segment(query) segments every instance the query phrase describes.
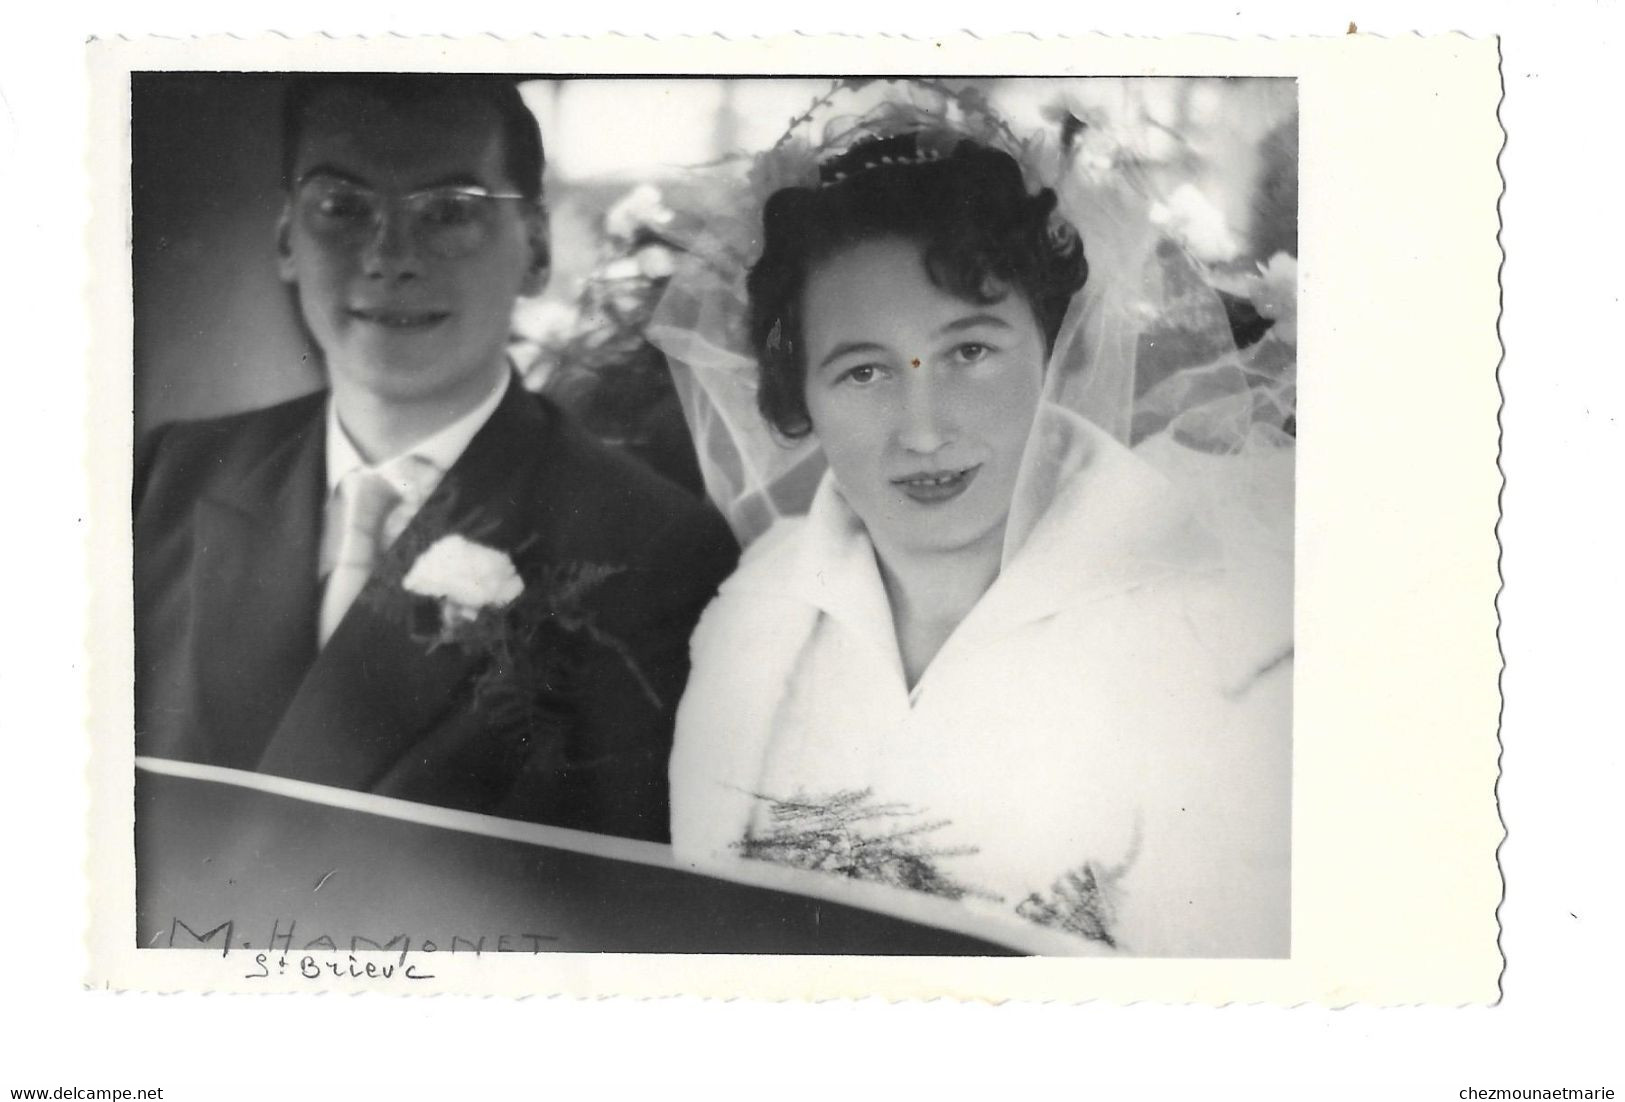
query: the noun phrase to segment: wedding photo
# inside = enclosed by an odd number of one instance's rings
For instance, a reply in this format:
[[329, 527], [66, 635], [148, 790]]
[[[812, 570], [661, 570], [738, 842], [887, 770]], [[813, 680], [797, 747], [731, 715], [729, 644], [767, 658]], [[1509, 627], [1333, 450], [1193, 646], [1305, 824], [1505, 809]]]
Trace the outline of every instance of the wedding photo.
[[1103, 1093], [1109, 1097], [1431, 1097], [1607, 1092], [1611, 882], [1594, 871], [1614, 808], [1595, 722], [1610, 656], [1584, 632], [1606, 615], [1607, 514], [1573, 471], [1600, 469], [1612, 427], [1595, 355], [1611, 306], [1597, 263], [1609, 213], [1571, 199], [1616, 157], [1554, 123], [1607, 99], [1604, 28], [1505, 10], [1330, 12], [1090, 11], [734, 9], [527, 9], [474, 5], [374, 12], [200, 7], [191, 25], [150, 9], [27, 12], [0, 82], [0, 146], [9, 151], [16, 445], [8, 878], [14, 889], [12, 1094], [232, 1098], [668, 1093]]
[[437, 954], [599, 952], [1288, 958], [1291, 948], [1298, 93], [1292, 78], [563, 78], [539, 74], [132, 72], [129, 89], [133, 309], [136, 945], [255, 951], [267, 976], [311, 950], [384, 950], [424, 975]]

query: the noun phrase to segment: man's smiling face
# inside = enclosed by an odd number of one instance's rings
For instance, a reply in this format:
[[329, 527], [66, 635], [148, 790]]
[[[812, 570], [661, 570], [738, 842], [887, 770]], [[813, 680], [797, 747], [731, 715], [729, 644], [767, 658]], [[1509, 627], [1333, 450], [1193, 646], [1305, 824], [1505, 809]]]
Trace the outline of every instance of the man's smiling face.
[[[477, 202], [461, 215], [478, 221], [448, 238], [445, 212], [402, 202], [403, 197], [444, 186], [508, 196], [520, 190], [507, 174], [502, 129], [495, 110], [477, 101], [456, 99], [396, 108], [357, 89], [334, 88], [309, 103], [294, 165], [295, 187], [279, 224], [281, 278], [295, 285], [303, 318], [324, 354], [334, 390], [362, 391], [381, 404], [465, 403], [493, 386], [503, 367], [513, 301], [546, 277], [545, 226], [537, 205], [514, 198]], [[356, 219], [353, 212], [371, 195], [378, 217]]]

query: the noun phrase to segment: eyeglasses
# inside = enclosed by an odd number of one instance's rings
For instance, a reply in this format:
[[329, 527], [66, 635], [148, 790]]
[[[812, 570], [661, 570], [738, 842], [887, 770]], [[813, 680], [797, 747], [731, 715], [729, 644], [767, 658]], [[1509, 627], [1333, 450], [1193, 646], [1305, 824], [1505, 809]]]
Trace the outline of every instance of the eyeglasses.
[[389, 197], [362, 186], [324, 176], [313, 176], [300, 181], [296, 190], [296, 206], [303, 224], [316, 238], [343, 247], [359, 247], [374, 239], [384, 222], [388, 207], [396, 207], [419, 246], [429, 253], [448, 259], [466, 256], [478, 251], [494, 236], [498, 201], [529, 199], [518, 193], [497, 193], [478, 186], [441, 186]]

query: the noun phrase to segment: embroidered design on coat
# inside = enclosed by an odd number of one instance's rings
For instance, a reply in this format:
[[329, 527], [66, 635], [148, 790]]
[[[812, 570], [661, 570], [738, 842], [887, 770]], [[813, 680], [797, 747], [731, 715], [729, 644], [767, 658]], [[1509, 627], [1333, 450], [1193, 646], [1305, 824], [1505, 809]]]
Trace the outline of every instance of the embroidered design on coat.
[[[945, 859], [979, 853], [977, 846], [932, 847], [924, 837], [951, 825], [951, 819], [926, 819], [922, 811], [902, 802], [875, 801], [872, 788], [839, 790], [824, 795], [799, 792], [788, 798], [750, 793], [768, 809], [768, 827], [753, 830], [732, 846], [747, 858], [925, 892], [952, 900], [977, 899], [1003, 904], [1006, 897], [962, 882], [941, 866]], [[1137, 824], [1127, 854], [1114, 866], [1090, 860], [1063, 872], [1045, 892], [1032, 891], [1013, 907], [1019, 918], [1120, 949], [1119, 911], [1122, 898], [1121, 882], [1137, 859], [1142, 838]]]
[[1119, 870], [1103, 872], [1090, 862], [1070, 870], [1057, 879], [1046, 894], [1031, 893], [1015, 907], [1018, 915], [1039, 925], [1061, 930], [1116, 947], [1117, 912], [1114, 887]]
[[945, 859], [976, 854], [976, 847], [933, 847], [923, 843], [924, 836], [950, 826], [950, 820], [922, 820], [923, 812], [906, 804], [877, 802], [871, 788], [840, 790], [823, 796], [798, 793], [789, 799], [751, 793], [769, 809], [769, 827], [764, 831], [751, 833], [733, 845], [744, 857], [920, 891], [956, 901], [971, 896], [998, 901], [998, 896], [959, 882], [940, 865]]
[[1062, 873], [1045, 893], [1032, 892], [1017, 905], [1016, 913], [1031, 922], [1101, 942], [1112, 948], [1119, 947], [1118, 911], [1122, 893], [1120, 883], [1138, 857], [1141, 839], [1137, 822], [1135, 831], [1127, 853], [1121, 862], [1108, 867], [1091, 860]]

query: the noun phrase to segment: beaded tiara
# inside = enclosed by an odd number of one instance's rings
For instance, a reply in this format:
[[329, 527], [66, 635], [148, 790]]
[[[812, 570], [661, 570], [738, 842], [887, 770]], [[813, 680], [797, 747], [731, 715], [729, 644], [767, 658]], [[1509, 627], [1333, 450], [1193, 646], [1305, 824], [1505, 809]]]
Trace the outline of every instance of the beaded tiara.
[[875, 169], [898, 166], [918, 165], [943, 160], [944, 154], [924, 141], [929, 135], [916, 133], [900, 135], [890, 138], [873, 138], [869, 144], [856, 146], [834, 159], [820, 164], [819, 187], [825, 188], [842, 183], [850, 178]]

